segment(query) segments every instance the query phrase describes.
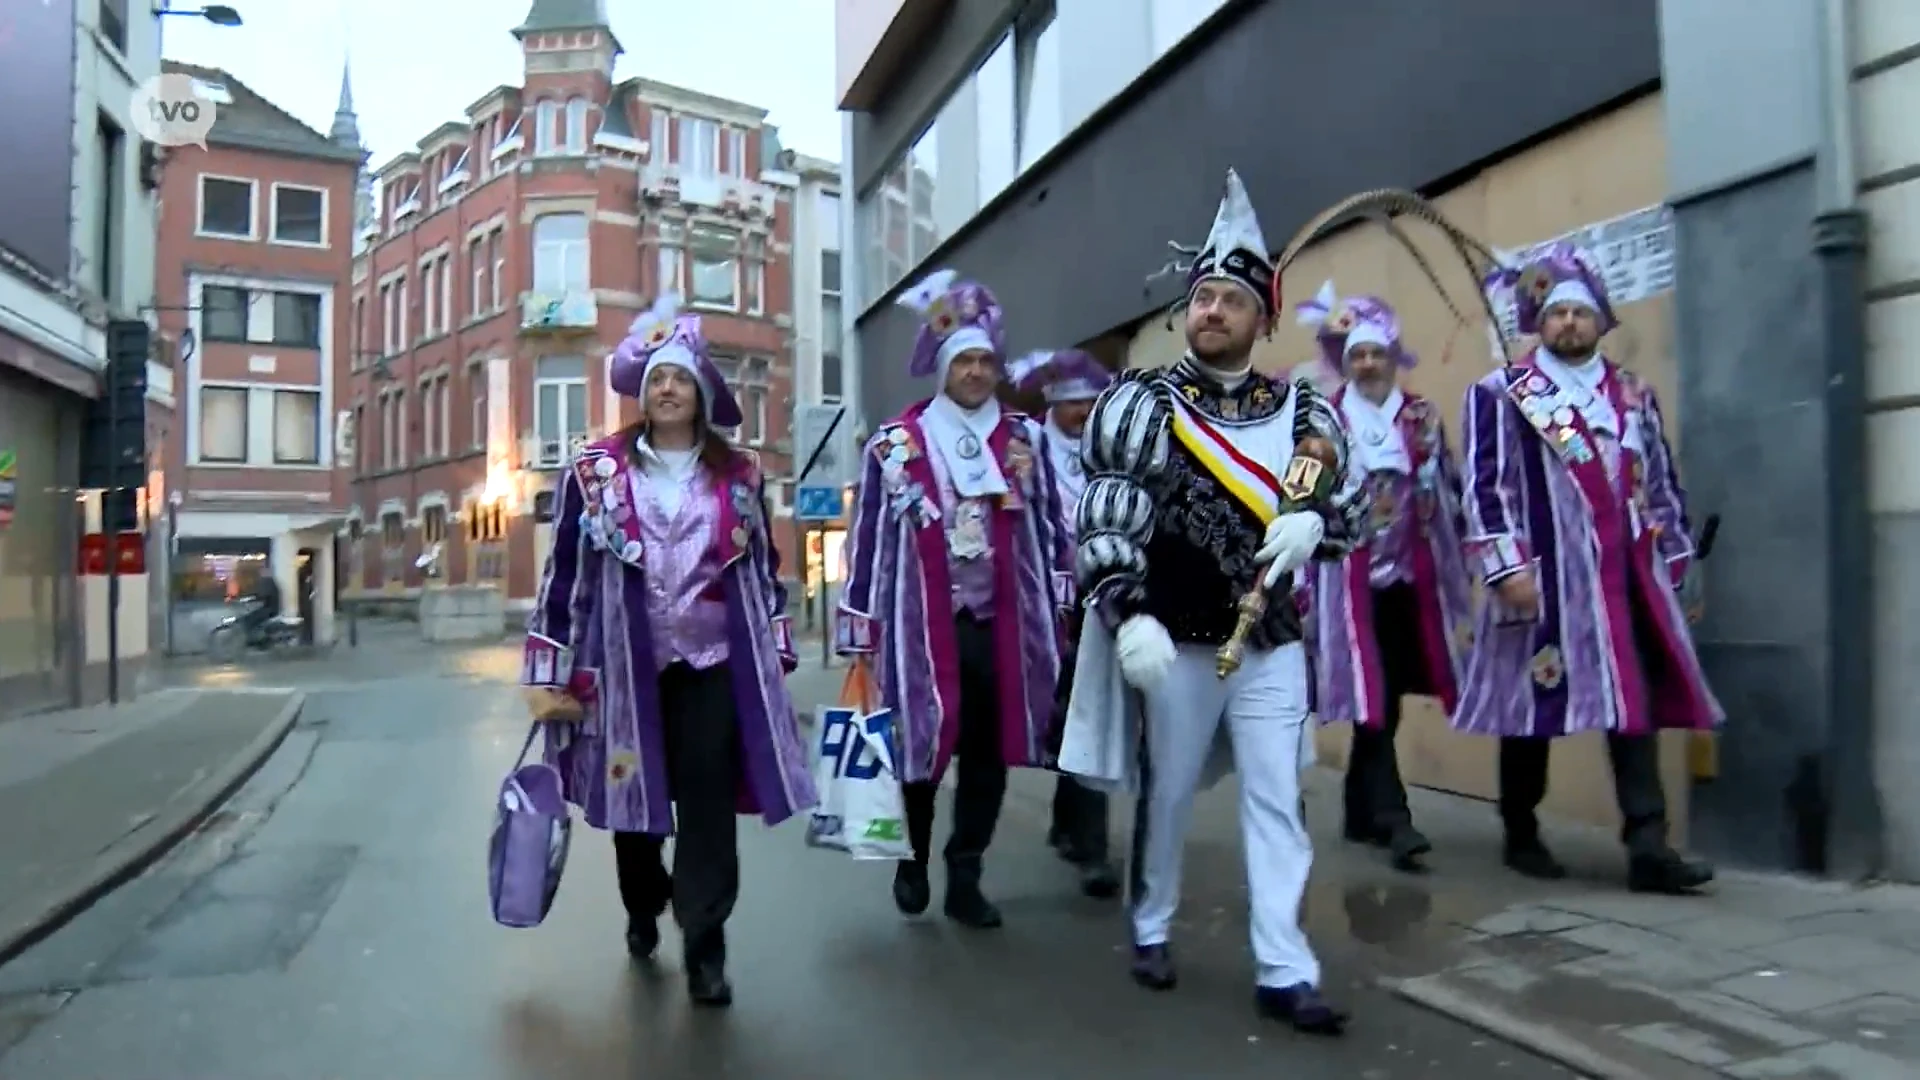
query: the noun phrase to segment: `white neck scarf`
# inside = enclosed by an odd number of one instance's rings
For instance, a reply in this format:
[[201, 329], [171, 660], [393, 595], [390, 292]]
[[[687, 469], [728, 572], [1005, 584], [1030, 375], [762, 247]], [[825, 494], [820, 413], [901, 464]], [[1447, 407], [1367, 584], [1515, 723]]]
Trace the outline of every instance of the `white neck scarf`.
[[1086, 479], [1080, 458], [1080, 439], [1066, 434], [1049, 414], [1045, 427], [1056, 481], [1069, 523], [1073, 520], [1074, 510], [1086, 485]]
[[1252, 374], [1253, 364], [1250, 357], [1241, 367], [1231, 371], [1226, 371], [1211, 366], [1197, 358], [1189, 351], [1183, 358], [1182, 362], [1193, 372], [1204, 379], [1216, 384], [1225, 392], [1230, 393], [1237, 389]]
[[651, 481], [650, 492], [669, 518], [677, 514], [683, 502], [697, 463], [697, 451], [691, 448], [680, 450], [660, 450], [652, 447], [644, 435], [635, 440], [642, 467], [640, 471], [646, 480]]
[[1349, 383], [1341, 399], [1341, 410], [1351, 432], [1351, 455], [1359, 473], [1394, 472], [1410, 475], [1413, 471], [1410, 454], [1396, 421], [1405, 399], [1402, 391], [1397, 385], [1392, 388], [1382, 403], [1376, 404], [1366, 396], [1357, 385]]
[[1006, 493], [1010, 490], [988, 442], [1001, 420], [1000, 404], [992, 398], [976, 409], [965, 409], [945, 394], [935, 395], [919, 422], [930, 444], [936, 469], [945, 473], [956, 494], [962, 498], [982, 498]]
[[1598, 352], [1578, 363], [1568, 362], [1542, 346], [1536, 353], [1536, 363], [1559, 387], [1571, 405], [1593, 430], [1609, 434], [1622, 443], [1636, 449], [1637, 433], [1624, 431], [1622, 419], [1618, 414], [1609, 396], [1600, 390], [1606, 374], [1605, 361]]

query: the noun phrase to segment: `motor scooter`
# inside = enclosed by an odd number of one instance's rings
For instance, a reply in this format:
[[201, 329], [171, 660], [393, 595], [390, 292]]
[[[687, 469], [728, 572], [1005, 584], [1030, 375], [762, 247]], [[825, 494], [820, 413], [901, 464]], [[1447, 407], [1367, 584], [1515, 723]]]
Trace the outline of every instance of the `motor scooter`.
[[260, 608], [258, 600], [244, 603], [239, 610], [222, 618], [211, 630], [208, 641], [208, 653], [217, 660], [229, 663], [248, 650], [270, 653], [302, 644], [304, 620], [300, 616], [284, 614], [250, 624], [248, 617]]

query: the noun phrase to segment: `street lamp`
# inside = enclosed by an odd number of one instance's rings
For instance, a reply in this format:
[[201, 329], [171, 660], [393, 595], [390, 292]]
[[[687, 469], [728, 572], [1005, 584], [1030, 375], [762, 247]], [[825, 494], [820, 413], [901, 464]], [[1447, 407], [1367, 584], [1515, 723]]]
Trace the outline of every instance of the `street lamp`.
[[242, 25], [242, 17], [236, 9], [230, 6], [216, 4], [190, 10], [175, 10], [168, 6], [169, 0], [161, 0], [160, 4], [153, 11], [154, 16], [180, 15], [202, 17], [214, 25], [225, 27], [237, 27]]

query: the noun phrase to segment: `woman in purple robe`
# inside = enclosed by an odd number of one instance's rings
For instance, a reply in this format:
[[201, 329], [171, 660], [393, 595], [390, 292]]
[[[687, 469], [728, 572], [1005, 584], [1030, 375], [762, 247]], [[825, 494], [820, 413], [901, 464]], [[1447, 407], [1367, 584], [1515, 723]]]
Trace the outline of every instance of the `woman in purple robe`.
[[[817, 802], [784, 675], [797, 666], [758, 460], [731, 445], [719, 429], [738, 426], [742, 413], [709, 355], [697, 316], [677, 316], [677, 298], [667, 296], [638, 318], [610, 360], [610, 388], [642, 402], [642, 420], [586, 448], [561, 472], [555, 504], [555, 536], [528, 625], [522, 683], [535, 689], [535, 712], [550, 720], [546, 751], [589, 826], [613, 831], [618, 881], [628, 918], [627, 947], [636, 959], [650, 959], [660, 942], [657, 919], [670, 905], [682, 935], [689, 994], [697, 1005], [728, 1005], [724, 927], [739, 892], [736, 813], [758, 813], [772, 825]], [[661, 851], [670, 833], [676, 839], [671, 873]]]

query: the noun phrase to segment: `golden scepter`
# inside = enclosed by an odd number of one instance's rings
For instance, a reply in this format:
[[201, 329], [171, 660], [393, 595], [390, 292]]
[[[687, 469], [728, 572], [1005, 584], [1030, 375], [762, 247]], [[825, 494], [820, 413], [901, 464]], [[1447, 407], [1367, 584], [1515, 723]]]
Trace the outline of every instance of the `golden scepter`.
[[[1279, 513], [1286, 514], [1308, 509], [1327, 495], [1326, 487], [1338, 462], [1337, 450], [1327, 439], [1314, 435], [1300, 441], [1281, 481]], [[1216, 676], [1223, 680], [1239, 669], [1243, 660], [1246, 640], [1252, 629], [1265, 614], [1268, 602], [1265, 584], [1266, 567], [1257, 568], [1255, 582], [1236, 604], [1238, 616], [1234, 627], [1227, 640], [1216, 652]]]

